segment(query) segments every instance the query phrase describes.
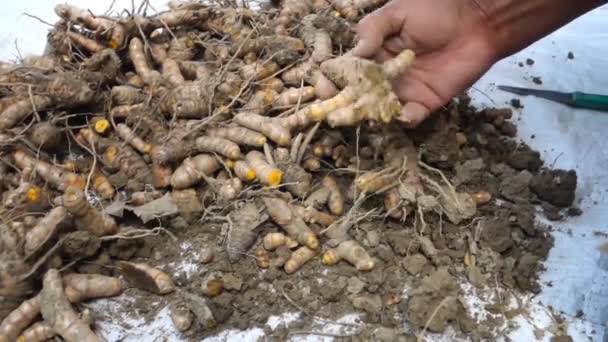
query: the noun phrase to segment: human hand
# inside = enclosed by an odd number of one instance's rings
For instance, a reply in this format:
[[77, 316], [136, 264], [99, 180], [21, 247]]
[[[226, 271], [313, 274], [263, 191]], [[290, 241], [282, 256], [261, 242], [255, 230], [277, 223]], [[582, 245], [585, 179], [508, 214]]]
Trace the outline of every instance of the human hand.
[[488, 70], [498, 58], [498, 54], [492, 44], [491, 30], [481, 9], [476, 7], [474, 0], [392, 0], [388, 4], [365, 17], [358, 26], [359, 43], [353, 51], [354, 55], [366, 58], [373, 58], [379, 62], [392, 58], [405, 49], [413, 49], [417, 55], [415, 63], [394, 82], [395, 92], [403, 104], [400, 120], [411, 126], [415, 126], [425, 119], [434, 111], [470, 86]]

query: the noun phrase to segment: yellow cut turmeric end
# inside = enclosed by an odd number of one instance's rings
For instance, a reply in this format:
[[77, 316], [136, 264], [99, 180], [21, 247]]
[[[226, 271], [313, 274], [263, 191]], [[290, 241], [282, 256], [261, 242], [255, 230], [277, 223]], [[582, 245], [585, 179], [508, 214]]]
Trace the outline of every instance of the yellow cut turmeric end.
[[115, 157], [118, 151], [116, 147], [115, 146], [111, 146], [106, 150], [105, 155], [108, 159], [113, 160]]
[[266, 137], [260, 137], [257, 142], [260, 146], [264, 145], [267, 141]]
[[115, 50], [115, 49], [119, 48], [119, 46], [118, 42], [114, 39], [110, 39], [108, 43], [108, 45], [110, 48]]
[[186, 46], [189, 48], [193, 47], [194, 45], [194, 41], [192, 39], [188, 39], [186, 42]]
[[[256, 173], [252, 170], [248, 170], [246, 173], [246, 177], [247, 181], [251, 181], [255, 179], [256, 177]], [[280, 184], [280, 179], [279, 182]]]
[[27, 200], [31, 202], [37, 202], [40, 198], [41, 193], [41, 189], [37, 187], [32, 187], [27, 190], [26, 195]]
[[225, 161], [226, 168], [227, 167], [231, 169], [234, 168], [235, 162], [234, 160], [229, 159]]
[[270, 172], [266, 180], [269, 185], [272, 186], [276, 186], [280, 184], [281, 182], [282, 177], [282, 173], [280, 170], [276, 170], [276, 169]]
[[16, 342], [26, 342], [26, 340], [24, 336], [22, 335], [21, 335], [17, 338]]
[[325, 265], [332, 265], [336, 264], [339, 260], [339, 259], [335, 251], [336, 250], [330, 250], [326, 252], [325, 252], [322, 257], [322, 263]]
[[315, 146], [313, 150], [313, 154], [316, 156], [323, 156], [324, 152], [324, 150], [323, 146]]
[[106, 133], [109, 129], [110, 128], [110, 124], [108, 120], [104, 119], [102, 119], [95, 122], [94, 127], [95, 132], [102, 134]]
[[153, 147], [151, 144], [145, 144], [143, 148], [143, 152], [149, 154], [151, 151]]
[[306, 241], [306, 246], [310, 248], [311, 249], [315, 249], [319, 248], [319, 242], [315, 234], [314, 233], [310, 233], [307, 238]]

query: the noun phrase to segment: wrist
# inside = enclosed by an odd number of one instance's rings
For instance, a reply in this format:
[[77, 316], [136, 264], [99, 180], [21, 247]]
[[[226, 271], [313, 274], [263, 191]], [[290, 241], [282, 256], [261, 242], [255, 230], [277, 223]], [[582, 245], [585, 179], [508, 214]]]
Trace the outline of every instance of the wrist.
[[567, 0], [470, 0], [483, 19], [487, 32], [486, 38], [499, 60], [523, 49], [578, 17], [606, 2], [606, 0], [581, 0], [577, 1]]

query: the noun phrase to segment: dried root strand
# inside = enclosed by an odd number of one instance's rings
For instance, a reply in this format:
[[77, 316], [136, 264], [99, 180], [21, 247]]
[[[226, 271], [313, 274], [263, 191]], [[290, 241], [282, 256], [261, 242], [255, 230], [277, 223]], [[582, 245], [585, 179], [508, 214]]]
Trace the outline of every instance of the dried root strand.
[[206, 176], [210, 176], [221, 167], [213, 155], [205, 154], [200, 154], [192, 158], [186, 158], [182, 163], [175, 171], [171, 177], [171, 184], [174, 189], [185, 189], [199, 182]]
[[354, 240], [349, 240], [342, 242], [336, 247], [325, 252], [322, 257], [323, 264], [328, 265], [333, 265], [337, 263], [341, 260], [345, 260], [354, 266], [360, 271], [368, 271], [374, 268], [375, 262], [358, 242]]
[[306, 224], [302, 219], [294, 213], [287, 202], [279, 198], [263, 197], [263, 199], [266, 209], [272, 220], [287, 232], [287, 234], [299, 243], [312, 249], [319, 249], [319, 240], [315, 234]]
[[317, 255], [318, 251], [310, 248], [306, 246], [302, 246], [291, 254], [291, 256], [284, 265], [284, 269], [286, 273], [291, 274], [295, 272], [299, 269], [306, 263], [312, 259]]
[[280, 170], [273, 167], [266, 161], [264, 154], [258, 151], [253, 150], [246, 154], [246, 161], [253, 171], [254, 171], [257, 178], [262, 184], [272, 186], [276, 186], [281, 184], [283, 174]]
[[77, 314], [74, 311], [64, 292], [62, 281], [58, 270], [54, 269], [50, 269], [45, 275], [43, 281], [43, 287], [40, 293], [40, 311], [45, 321], [52, 327], [55, 332], [61, 336], [67, 341], [71, 342], [90, 341], [101, 341], [92, 331], [88, 325], [81, 321]]
[[136, 287], [156, 294], [163, 295], [175, 291], [175, 286], [170, 276], [162, 271], [144, 263], [134, 263], [123, 261], [119, 261], [117, 264], [121, 272], [127, 279], [131, 283]]
[[230, 140], [219, 137], [207, 136], [201, 136], [196, 139], [195, 144], [198, 151], [201, 152], [217, 153], [231, 159], [239, 159], [241, 155], [240, 149], [238, 145]]
[[84, 193], [81, 189], [74, 187], [68, 187], [65, 191], [63, 197], [63, 204], [68, 212], [74, 216], [76, 227], [81, 230], [86, 230], [97, 236], [111, 235], [117, 232], [117, 225], [113, 218], [100, 212], [89, 204]]

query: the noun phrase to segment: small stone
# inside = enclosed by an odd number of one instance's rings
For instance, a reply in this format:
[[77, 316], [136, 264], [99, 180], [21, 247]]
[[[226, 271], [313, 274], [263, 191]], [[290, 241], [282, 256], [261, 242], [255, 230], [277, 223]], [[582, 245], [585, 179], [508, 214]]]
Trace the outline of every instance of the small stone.
[[549, 340], [552, 342], [573, 342], [574, 340], [569, 336], [554, 336]]
[[410, 253], [414, 252], [418, 250], [419, 246], [418, 242], [410, 237], [407, 232], [399, 230], [392, 230], [386, 234], [387, 239], [393, 250], [396, 254], [404, 256]]
[[378, 327], [373, 333], [373, 339], [374, 341], [387, 342], [391, 342], [396, 340], [398, 334], [396, 333], [395, 329], [391, 329], [386, 327]]
[[571, 51], [569, 52], [568, 53], [567, 58], [571, 60], [575, 58], [575, 57], [572, 51]]
[[243, 283], [242, 279], [238, 277], [231, 273], [226, 273], [221, 276], [222, 281], [223, 279], [224, 288], [227, 290], [231, 290], [240, 291]]
[[347, 284], [347, 292], [348, 292], [352, 294], [357, 294], [361, 292], [365, 286], [365, 282], [364, 282], [357, 277], [352, 277], [348, 279]]
[[538, 85], [542, 85], [543, 83], [541, 77], [532, 77], [533, 84], [534, 83]]
[[523, 106], [520, 101], [521, 100], [513, 98], [515, 99], [511, 99], [510, 103], [513, 108], [519, 109], [523, 108]]
[[469, 282], [478, 288], [481, 288], [485, 286], [485, 279], [482, 274], [478, 267], [472, 265], [468, 267], [467, 277], [468, 275]]
[[569, 207], [567, 211], [568, 216], [574, 217], [582, 215], [583, 211], [580, 208], [576, 207]]
[[465, 134], [461, 132], [457, 132], [456, 135], [456, 140], [459, 147], [461, 147], [467, 144], [468, 141], [466, 136]]
[[357, 309], [359, 309], [372, 314], [381, 312], [382, 306], [382, 300], [379, 294], [373, 295], [367, 295], [355, 297], [352, 301], [353, 306]]
[[380, 236], [377, 230], [371, 230], [367, 232], [366, 237], [367, 246], [373, 248], [377, 247], [379, 245], [380, 241]]
[[416, 275], [420, 273], [428, 263], [428, 260], [421, 254], [415, 254], [406, 257], [401, 263], [401, 265], [409, 274]]
[[529, 58], [526, 59], [526, 64], [529, 66], [534, 65], [535, 61], [533, 59]]
[[387, 262], [391, 261], [395, 256], [395, 255], [390, 247], [384, 244], [380, 244], [375, 250], [376, 254], [380, 260]]
[[505, 122], [501, 125], [500, 129], [501, 133], [509, 137], [515, 137], [517, 134], [517, 128], [514, 123], [509, 122]]
[[483, 134], [479, 133], [475, 134], [475, 142], [480, 145], [483, 146], [487, 145], [488, 143], [487, 139]]
[[527, 200], [530, 196], [530, 192], [529, 185], [531, 180], [533, 176], [530, 172], [524, 170], [515, 175], [504, 178], [500, 185], [500, 194], [505, 198], [516, 203], [522, 202]]
[[204, 247], [199, 255], [199, 262], [203, 264], [207, 264], [211, 262], [213, 260], [214, 256], [214, 251], [212, 247]]

